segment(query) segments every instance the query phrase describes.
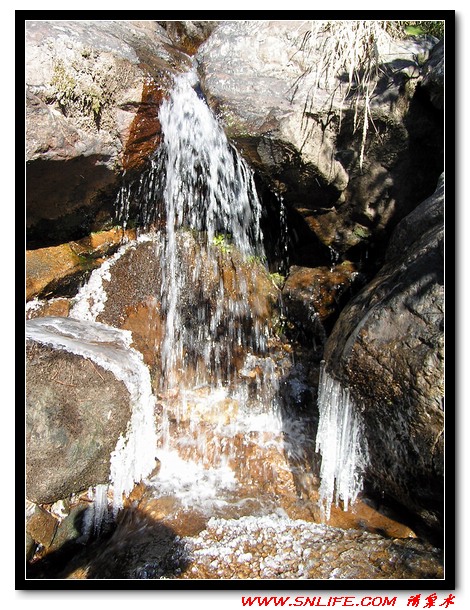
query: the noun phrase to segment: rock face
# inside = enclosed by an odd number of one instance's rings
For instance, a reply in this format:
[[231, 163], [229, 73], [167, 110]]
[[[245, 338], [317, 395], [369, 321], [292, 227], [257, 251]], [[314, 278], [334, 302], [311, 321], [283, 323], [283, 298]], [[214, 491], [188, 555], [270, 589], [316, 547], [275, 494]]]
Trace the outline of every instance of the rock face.
[[291, 267], [282, 291], [286, 313], [289, 323], [294, 324], [302, 333], [313, 336], [322, 346], [326, 336], [326, 331], [339, 312], [340, 308], [348, 298], [351, 287], [360, 280], [360, 275], [352, 262], [346, 261], [339, 265], [331, 267], [318, 267], [314, 268], [294, 266]]
[[[143, 354], [145, 362], [153, 370], [160, 370], [160, 349], [165, 329], [165, 313], [162, 309], [162, 270], [160, 258], [163, 245], [162, 236], [157, 234], [152, 238], [131, 242], [125, 246], [92, 277], [89, 285], [80, 292], [71, 315], [83, 319], [89, 319], [132, 331], [133, 346]], [[226, 351], [237, 348], [230, 343], [229, 332], [225, 325], [233, 316], [229, 309], [243, 300], [244, 305], [239, 307], [242, 312], [234, 324], [248, 326], [258, 319], [265, 320], [267, 328], [272, 327], [278, 315], [279, 292], [264, 266], [257, 261], [244, 259], [236, 249], [224, 244], [211, 246], [209, 254], [188, 231], [183, 231], [177, 236], [179, 264], [185, 269], [182, 301], [184, 326], [196, 330], [194, 318], [204, 320], [204, 311], [213, 310], [221, 304], [215, 301], [218, 297], [219, 281], [223, 280], [225, 287], [224, 307], [226, 314], [219, 323], [220, 359]], [[192, 352], [188, 344], [187, 360], [196, 366], [197, 354]], [[229, 357], [236, 363], [237, 354], [232, 352]], [[190, 374], [194, 374], [191, 365], [187, 365]], [[201, 265], [204, 269], [197, 271], [196, 265]]]
[[398, 225], [389, 243], [385, 264], [379, 273], [343, 310], [325, 348], [327, 367], [350, 391], [363, 413], [370, 456], [370, 464], [366, 477], [373, 490], [397, 501], [438, 535], [442, 527], [443, 507], [443, 443], [444, 425], [443, 396], [443, 213], [444, 181], [442, 176], [434, 195], [426, 200]]
[[191, 55], [195, 53], [201, 44], [208, 38], [219, 22], [215, 21], [160, 21], [159, 24], [164, 27], [173, 43], [176, 47]]
[[[139, 167], [158, 144], [160, 133], [158, 109], [162, 97], [171, 85], [171, 74], [188, 68], [188, 57], [172, 47], [164, 29], [153, 21], [31, 21], [26, 23], [26, 145], [27, 173], [27, 227], [30, 240], [46, 245], [81, 237], [92, 227], [99, 210], [106, 218], [110, 217], [109, 196], [116, 187], [120, 169]], [[54, 222], [60, 219], [59, 230]]]
[[444, 72], [445, 68], [444, 53], [444, 42], [440, 41], [433, 49], [427, 62], [424, 67], [424, 75], [422, 83], [423, 89], [428, 92], [430, 98], [435, 107], [439, 110], [443, 110], [444, 106]]
[[[92, 486], [109, 481], [110, 467], [110, 454], [115, 448], [120, 435], [125, 433], [131, 413], [130, 395], [126, 386], [116, 375], [88, 357], [46, 344], [48, 339], [28, 338], [26, 356], [27, 373], [26, 380], [26, 491], [28, 499], [36, 503], [51, 503]], [[49, 323], [53, 324], [55, 318], [27, 321], [27, 338], [34, 329], [39, 330]], [[120, 347], [105, 344], [100, 348], [118, 356]], [[80, 326], [80, 322], [70, 321], [74, 328]], [[95, 346], [90, 342], [90, 351]]]
[[[282, 194], [287, 205], [299, 217], [298, 222], [304, 226], [311, 250], [318, 241], [342, 254], [380, 244], [396, 223], [433, 191], [428, 182], [436, 181], [443, 169], [442, 134], [442, 116], [435, 116], [435, 109], [418, 95], [420, 71], [416, 56], [427, 56], [436, 39], [393, 41], [385, 32], [377, 44], [383, 59], [370, 107], [371, 125], [364, 141], [364, 157], [361, 163], [361, 113], [357, 119], [345, 100], [344, 75], [326, 67], [329, 61], [327, 51], [332, 33], [312, 32], [310, 22], [304, 21], [221, 22], [197, 53], [197, 58], [202, 88], [210, 104], [239, 148], [274, 190]], [[306, 244], [299, 241], [294, 250], [294, 264], [307, 265], [301, 251]], [[319, 87], [314, 67], [324, 65], [326, 75]]]
[[130, 414], [128, 396], [123, 383], [116, 380], [113, 374], [82, 357], [43, 346], [31, 345], [27, 347], [27, 415], [26, 419], [27, 435], [27, 497], [37, 503], [50, 503], [94, 485], [107, 482], [109, 477], [109, 458], [121, 433], [125, 430]]
[[49, 294], [68, 296], [73, 296], [77, 292], [79, 283], [83, 281], [92, 270], [100, 266], [103, 261], [103, 256], [109, 256], [118, 249], [123, 240], [135, 237], [135, 231], [125, 231], [117, 229], [94, 233], [83, 239], [47, 248], [40, 248], [26, 251], [26, 297], [28, 301], [36, 297], [43, 297]]

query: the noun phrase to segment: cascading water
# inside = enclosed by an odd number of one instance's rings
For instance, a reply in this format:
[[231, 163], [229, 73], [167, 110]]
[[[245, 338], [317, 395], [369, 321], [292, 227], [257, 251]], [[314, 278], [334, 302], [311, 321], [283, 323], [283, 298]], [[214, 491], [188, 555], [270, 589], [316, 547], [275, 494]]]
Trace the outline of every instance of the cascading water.
[[[125, 226], [130, 209], [135, 208], [147, 232], [138, 239], [150, 239], [154, 245], [155, 265], [159, 268], [160, 282], [153, 289], [162, 320], [163, 333], [155, 345], [161, 368], [154, 381], [160, 412], [160, 436], [156, 455], [162, 465], [153, 481], [161, 493], [174, 493], [188, 505], [211, 498], [220, 502], [221, 489], [232, 490], [246, 475], [240, 456], [253, 444], [275, 446], [280, 456], [284, 449], [283, 424], [279, 409], [279, 380], [283, 373], [282, 364], [269, 352], [273, 336], [254, 278], [262, 276], [279, 298], [266, 267], [261, 226], [261, 207], [251, 171], [232, 145], [205, 102], [195, 91], [196, 77], [191, 73], [177, 77], [172, 93], [160, 108], [162, 141], [147, 170], [135, 181], [124, 185], [117, 198], [118, 217]], [[96, 271], [78, 296], [71, 314], [84, 319], [96, 319], [106, 304], [106, 285], [115, 263], [132, 245], [126, 244], [102, 269]], [[272, 477], [272, 466], [258, 466], [258, 475], [266, 467], [266, 478]]]
[[333, 499], [338, 507], [341, 500], [345, 511], [354, 502], [362, 488], [362, 475], [367, 464], [367, 449], [360, 416], [347, 388], [342, 388], [341, 384], [330, 375], [322, 362], [318, 395], [318, 404], [320, 416], [316, 442], [316, 450], [322, 454], [320, 496], [320, 504], [323, 521], [330, 519], [331, 507]]
[[[222, 490], [234, 490], [242, 479], [250, 480], [253, 491], [261, 483], [256, 477], [272, 479], [271, 493], [276, 496], [276, 480], [293, 466], [284, 461], [290, 455], [301, 464], [303, 452], [298, 422], [283, 420], [280, 412], [279, 381], [293, 363], [287, 357], [281, 364], [270, 351], [272, 336], [264, 311], [258, 314], [253, 297], [252, 277], [240, 271], [248, 262], [265, 260], [260, 224], [261, 207], [250, 170], [231, 144], [206, 104], [194, 90], [194, 74], [177, 77], [172, 93], [160, 109], [162, 142], [149, 167], [136, 181], [123, 187], [117, 199], [118, 213], [124, 225], [131, 206], [138, 207], [141, 220], [154, 227], [138, 239], [154, 243], [155, 264], [160, 268], [161, 280], [153, 289], [159, 302], [164, 331], [154, 349], [160, 353], [160, 370], [155, 381], [160, 411], [160, 433], [156, 455], [162, 465], [153, 482], [164, 495], [174, 493], [187, 507], [197, 501], [220, 500]], [[335, 486], [337, 503], [342, 499], [345, 510], [356, 497], [360, 487], [360, 427], [348, 395], [323, 371], [320, 385], [320, 424], [317, 437], [317, 450], [322, 453], [320, 497], [323, 517], [328, 519]], [[104, 285], [110, 279], [113, 265], [134, 245], [126, 243], [116, 255], [96, 271], [78, 296], [71, 315], [94, 321], [105, 306], [107, 297]], [[266, 472], [257, 472], [252, 482], [250, 468], [260, 461], [258, 452], [246, 448], [254, 444], [275, 447], [276, 454], [270, 457], [278, 466], [262, 465]], [[286, 214], [281, 198], [281, 214]], [[250, 467], [246, 454], [252, 454]]]
[[[164, 243], [161, 258], [162, 278], [161, 299], [166, 318], [165, 337], [161, 347], [164, 383], [169, 389], [177, 383], [177, 369], [187, 365], [190, 357], [196, 367], [196, 384], [207, 382], [206, 372], [210, 373], [211, 383], [221, 384], [226, 380], [220, 378], [222, 359], [230, 359], [233, 344], [257, 350], [265, 351], [265, 334], [261, 322], [251, 315], [246, 297], [246, 286], [235, 278], [235, 284], [232, 288], [230, 317], [223, 319], [226, 287], [222, 280], [215, 289], [203, 281], [199, 283], [195, 301], [189, 304], [191, 320], [188, 320], [188, 308], [184, 302], [188, 287], [188, 273], [194, 280], [206, 272], [220, 278], [219, 261], [213, 246], [234, 248], [244, 256], [263, 256], [262, 237], [260, 227], [261, 206], [254, 187], [252, 173], [231, 145], [204, 101], [198, 97], [191, 85], [195, 84], [192, 73], [178, 78], [169, 100], [163, 103], [160, 112], [163, 140], [161, 151], [165, 169], [165, 182], [163, 190], [164, 211], [166, 219]], [[184, 230], [197, 234], [198, 248], [192, 253], [191, 270], [185, 258]], [[247, 319], [253, 327], [246, 334], [243, 323]], [[229, 361], [225, 368], [231, 369]]]
[[[257, 282], [262, 275], [268, 281], [260, 224], [261, 210], [251, 172], [235, 151], [203, 100], [195, 93], [193, 74], [178, 78], [170, 98], [161, 107], [162, 142], [145, 173], [122, 188], [117, 199], [118, 215], [125, 226], [132, 206], [138, 206], [140, 221], [146, 228], [136, 240], [125, 244], [95, 271], [76, 296], [69, 319], [32, 321], [28, 331], [32, 338], [81, 355], [114, 372], [128, 387], [133, 409], [126, 436], [121, 437], [111, 457], [110, 481], [113, 487], [114, 509], [119, 509], [138, 481], [143, 480], [146, 494], [124, 514], [108, 544], [88, 565], [98, 564], [106, 575], [110, 567], [130, 577], [146, 578], [181, 575], [188, 557], [198, 564], [185, 574], [190, 578], [223, 578], [231, 565], [230, 578], [238, 577], [242, 566], [250, 578], [311, 578], [360, 577], [351, 568], [351, 536], [344, 545], [337, 528], [307, 523], [302, 520], [316, 495], [316, 481], [311, 471], [313, 420], [288, 418], [281, 402], [281, 385], [290, 386], [289, 396], [293, 403], [310, 392], [309, 379], [290, 358], [291, 346], [275, 337], [263, 307], [257, 300]], [[318, 406], [321, 413], [315, 449], [322, 454], [320, 500], [323, 520], [328, 520], [333, 501], [347, 509], [360, 492], [367, 455], [359, 413], [348, 392], [323, 369], [320, 378]], [[155, 285], [139, 287], [146, 301], [157, 302], [163, 333], [156, 333], [154, 349], [160, 356], [150, 374], [141, 353], [131, 347], [132, 333], [105, 325], [115, 269], [129, 263], [130, 255], [143, 247], [148, 264], [157, 268]], [[165, 522], [173, 527], [180, 512], [187, 521], [204, 511], [204, 529], [198, 538], [189, 537], [176, 554], [178, 570], [168, 568], [168, 558], [178, 537], [166, 540]], [[86, 528], [97, 533], [108, 509], [108, 486], [98, 486], [89, 496], [95, 503], [85, 513]], [[336, 544], [338, 557], [347, 557], [347, 565], [338, 571], [324, 559], [325, 540]], [[364, 553], [366, 566], [370, 568], [371, 550], [378, 541], [373, 535]], [[382, 562], [372, 577], [383, 578]], [[286, 211], [280, 196], [281, 223]], [[307, 502], [300, 507], [296, 504], [300, 497]], [[280, 245], [287, 253], [286, 238]], [[364, 545], [364, 532], [357, 537]], [[113, 357], [107, 352], [113, 343]], [[313, 545], [319, 549], [310, 557]], [[325, 568], [320, 575], [313, 568]], [[168, 504], [168, 512], [158, 512]]]
[[[134, 249], [148, 243], [153, 250], [153, 265], [158, 269], [156, 286], [147, 286], [149, 298], [157, 302], [163, 331], [155, 340], [154, 351], [159, 354], [159, 369], [153, 372], [153, 391], [157, 394], [158, 432], [154, 446], [148, 447], [150, 464], [157, 457], [161, 469], [148, 483], [158, 488], [160, 494], [177, 495], [178, 501], [188, 507], [196, 503], [221, 503], [224, 493], [239, 501], [242, 496], [240, 485], [245, 486], [245, 499], [265, 488], [270, 510], [276, 506], [280, 488], [296, 497], [298, 482], [292, 478], [297, 463], [304, 482], [308, 462], [304, 424], [281, 413], [280, 382], [294, 365], [273, 333], [264, 305], [259, 303], [255, 273], [268, 279], [261, 227], [261, 208], [251, 171], [233, 147], [203, 99], [194, 91], [195, 75], [190, 73], [177, 77], [173, 91], [160, 110], [162, 141], [147, 169], [138, 179], [123, 186], [117, 198], [117, 214], [125, 226], [131, 207], [137, 208], [145, 229], [135, 243], [126, 243], [93, 274], [77, 295], [70, 317], [96, 322], [105, 311], [114, 268]], [[346, 509], [359, 490], [360, 429], [348, 396], [323, 372], [320, 388], [320, 422], [316, 449], [323, 454], [320, 493], [323, 513], [328, 518], [336, 482], [336, 503], [341, 499]], [[131, 475], [122, 440], [112, 457], [110, 478], [118, 497], [128, 494], [136, 477]], [[130, 424], [131, 439], [137, 438], [138, 420]], [[309, 498], [312, 481], [300, 485]], [[280, 195], [281, 225], [286, 211]], [[281, 245], [287, 253], [286, 233], [282, 233]], [[149, 476], [150, 465], [141, 476]]]

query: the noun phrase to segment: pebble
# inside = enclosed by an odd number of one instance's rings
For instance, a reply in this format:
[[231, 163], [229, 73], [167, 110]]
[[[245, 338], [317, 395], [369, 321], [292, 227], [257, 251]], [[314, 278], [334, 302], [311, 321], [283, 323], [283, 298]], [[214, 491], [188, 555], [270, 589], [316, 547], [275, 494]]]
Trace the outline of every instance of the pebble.
[[122, 523], [112, 537], [93, 550], [93, 554], [59, 577], [84, 578], [193, 579], [222, 580], [281, 579], [285, 580], [314, 579], [443, 579], [443, 552], [415, 538], [404, 539], [388, 538], [376, 533], [342, 529], [272, 514], [261, 516], [245, 516], [237, 519], [209, 518], [204, 530], [194, 536], [175, 536], [168, 527], [149, 522], [146, 531], [134, 531], [131, 524]]

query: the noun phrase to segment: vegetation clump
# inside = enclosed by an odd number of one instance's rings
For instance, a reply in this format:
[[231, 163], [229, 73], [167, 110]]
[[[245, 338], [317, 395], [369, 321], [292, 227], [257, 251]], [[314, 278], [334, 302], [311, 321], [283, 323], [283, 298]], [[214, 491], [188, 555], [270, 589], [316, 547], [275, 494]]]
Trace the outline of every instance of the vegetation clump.
[[62, 61], [58, 61], [55, 65], [51, 83], [54, 92], [53, 96], [59, 105], [63, 113], [67, 114], [73, 107], [85, 114], [92, 113], [96, 121], [99, 117], [106, 100], [106, 96], [103, 89], [91, 79], [89, 83], [79, 79], [78, 75], [74, 75], [67, 69]]

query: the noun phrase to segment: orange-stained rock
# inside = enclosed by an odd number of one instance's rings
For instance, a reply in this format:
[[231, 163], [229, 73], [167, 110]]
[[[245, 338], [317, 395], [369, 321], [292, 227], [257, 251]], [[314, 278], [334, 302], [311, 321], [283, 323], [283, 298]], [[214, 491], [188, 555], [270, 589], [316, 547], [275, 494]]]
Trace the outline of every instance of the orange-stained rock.
[[325, 266], [313, 268], [293, 266], [283, 288], [283, 296], [289, 313], [289, 317], [307, 326], [312, 324], [312, 316], [316, 315], [323, 322], [338, 311], [340, 298], [352, 285], [357, 275], [357, 269], [355, 264], [345, 260], [342, 264], [330, 268]]
[[113, 227], [112, 229], [104, 231], [95, 232], [86, 237], [76, 241], [70, 242], [71, 246], [77, 254], [89, 256], [96, 258], [100, 256], [106, 256], [112, 253], [125, 241], [131, 240], [136, 238], [136, 233], [135, 229], [123, 229], [119, 227]]
[[131, 125], [122, 159], [123, 169], [125, 170], [141, 168], [148, 159], [150, 155], [159, 145], [161, 138], [161, 125], [158, 117], [160, 105], [166, 93], [159, 84], [149, 79], [143, 82], [142, 99]]
[[160, 312], [159, 302], [155, 297], [150, 297], [142, 302], [133, 304], [128, 306], [125, 311], [126, 316], [121, 328], [132, 331], [132, 346], [143, 354], [144, 362], [151, 367], [155, 367], [160, 361], [159, 346], [162, 340], [164, 329]]
[[76, 284], [86, 273], [96, 265], [92, 262], [81, 259], [73, 250], [68, 243], [58, 246], [26, 251], [26, 297], [28, 301], [37, 296], [46, 296], [54, 293], [60, 287], [64, 287]]
[[[100, 257], [112, 254], [121, 244], [125, 240], [135, 238], [135, 231], [115, 228], [108, 231], [93, 233], [89, 236], [82, 239], [57, 246], [26, 251], [26, 297], [27, 301], [37, 297], [45, 297], [59, 293], [72, 296], [76, 291], [78, 285], [93, 269], [98, 267], [103, 261]], [[65, 307], [57, 313], [58, 303], [52, 309], [48, 308], [48, 313], [43, 312], [39, 315], [68, 315]]]
[[343, 306], [352, 295], [355, 288], [362, 280], [362, 274], [358, 273], [356, 265], [349, 261], [345, 261], [338, 265], [315, 267], [308, 267], [292, 266], [282, 290], [283, 300], [288, 327], [291, 331], [295, 333], [299, 341], [307, 342], [309, 346], [313, 345], [313, 352], [321, 359], [325, 341], [330, 330]]
[[42, 545], [47, 548], [52, 544], [58, 525], [58, 520], [49, 512], [41, 507], [36, 505], [33, 514], [27, 519], [26, 526], [26, 531], [30, 534], [34, 541]]
[[47, 316], [58, 317], [68, 317], [71, 306], [71, 300], [68, 298], [62, 297], [64, 298], [58, 298], [47, 300], [34, 302], [34, 306], [26, 310], [26, 319], [30, 319]]

